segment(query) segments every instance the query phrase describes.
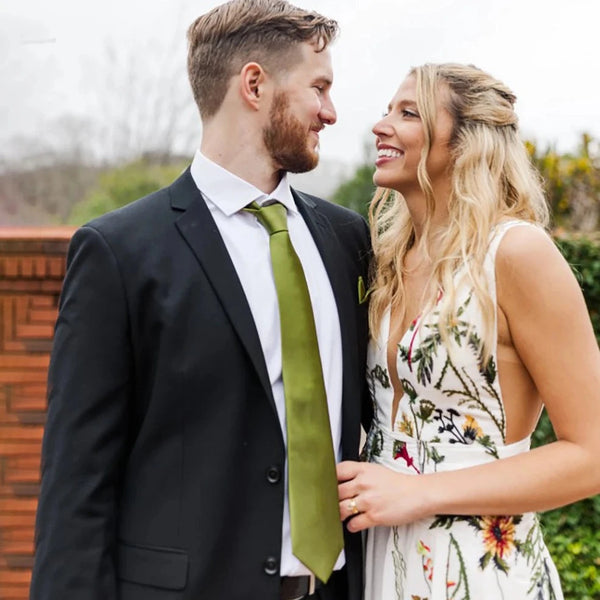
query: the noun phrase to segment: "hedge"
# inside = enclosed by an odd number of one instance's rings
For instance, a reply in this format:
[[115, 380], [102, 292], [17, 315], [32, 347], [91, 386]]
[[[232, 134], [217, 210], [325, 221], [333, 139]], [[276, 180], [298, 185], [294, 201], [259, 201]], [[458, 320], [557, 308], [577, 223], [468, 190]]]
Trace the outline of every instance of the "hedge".
[[[567, 506], [541, 514], [540, 518], [549, 550], [558, 568], [566, 600], [600, 600], [600, 495]], [[600, 343], [600, 244], [586, 238], [557, 238], [556, 243], [571, 266], [581, 286], [596, 334], [596, 338]], [[538, 446], [556, 439], [549, 420], [545, 411], [533, 436], [533, 446]]]

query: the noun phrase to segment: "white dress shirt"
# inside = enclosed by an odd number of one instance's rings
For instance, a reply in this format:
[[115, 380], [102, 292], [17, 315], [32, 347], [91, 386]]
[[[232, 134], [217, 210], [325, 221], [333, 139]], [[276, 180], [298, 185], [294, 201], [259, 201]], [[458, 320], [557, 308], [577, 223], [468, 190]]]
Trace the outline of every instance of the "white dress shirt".
[[[334, 446], [338, 462], [341, 457], [342, 348], [338, 312], [330, 282], [318, 250], [306, 224], [297, 208], [286, 175], [282, 178], [276, 189], [268, 195], [208, 159], [198, 149], [191, 164], [191, 175], [204, 198], [229, 253], [250, 307], [262, 348], [284, 439], [286, 439], [285, 406], [282, 373], [281, 340], [278, 304], [271, 264], [268, 233], [255, 216], [242, 209], [254, 200], [261, 205], [268, 199], [274, 199], [286, 206], [290, 238], [303, 267], [313, 308]], [[311, 572], [292, 554], [286, 469], [284, 514], [280, 574], [284, 576], [306, 575]], [[335, 569], [341, 568], [345, 561], [343, 550], [335, 565]]]

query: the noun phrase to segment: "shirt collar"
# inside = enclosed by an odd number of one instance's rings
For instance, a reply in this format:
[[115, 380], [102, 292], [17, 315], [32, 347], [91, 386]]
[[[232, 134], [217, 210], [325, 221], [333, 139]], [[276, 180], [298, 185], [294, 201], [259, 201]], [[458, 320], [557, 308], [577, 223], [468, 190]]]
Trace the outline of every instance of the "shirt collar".
[[274, 199], [284, 204], [289, 211], [298, 212], [286, 174], [283, 175], [278, 185], [272, 193], [266, 194], [257, 188], [209, 159], [197, 149], [191, 165], [190, 171], [195, 184], [205, 197], [227, 216], [237, 213], [253, 201], [258, 202], [261, 206], [265, 201]]

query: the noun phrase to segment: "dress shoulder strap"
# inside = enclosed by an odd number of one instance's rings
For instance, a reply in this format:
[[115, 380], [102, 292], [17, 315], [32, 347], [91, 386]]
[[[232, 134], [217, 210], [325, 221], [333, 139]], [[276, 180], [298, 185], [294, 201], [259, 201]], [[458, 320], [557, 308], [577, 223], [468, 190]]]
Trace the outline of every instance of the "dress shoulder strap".
[[492, 230], [490, 234], [490, 240], [488, 249], [484, 263], [484, 268], [488, 281], [489, 289], [491, 296], [495, 302], [496, 296], [496, 282], [495, 265], [497, 250], [506, 232], [515, 227], [525, 226], [530, 227], [540, 228], [538, 224], [531, 223], [527, 221], [514, 219], [514, 220], [505, 221], [497, 224]]
[[499, 245], [507, 231], [515, 227], [523, 226], [532, 227], [539, 229], [542, 227], [541, 226], [527, 221], [514, 219], [513, 220], [505, 221], [497, 224], [492, 230], [490, 236], [490, 240], [487, 259], [493, 264], [495, 263], [495, 258]]

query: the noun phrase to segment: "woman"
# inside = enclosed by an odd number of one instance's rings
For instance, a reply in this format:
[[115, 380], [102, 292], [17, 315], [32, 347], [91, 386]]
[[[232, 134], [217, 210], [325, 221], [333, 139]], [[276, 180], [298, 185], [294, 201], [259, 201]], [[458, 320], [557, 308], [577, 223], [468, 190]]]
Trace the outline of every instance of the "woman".
[[[548, 215], [541, 187], [519, 136], [512, 92], [505, 85], [472, 66], [444, 64], [416, 67], [402, 83], [382, 120], [375, 125], [378, 153], [374, 181], [379, 188], [370, 211], [375, 263], [370, 309], [371, 340], [367, 371], [375, 405], [375, 419], [364, 450], [366, 463], [344, 462], [338, 466], [340, 512], [350, 531], [368, 530], [366, 553], [366, 600], [400, 600], [461, 598], [517, 600], [563, 598], [556, 571], [546, 548], [535, 514], [600, 492], [600, 356], [582, 295], [568, 265], [544, 230]], [[544, 403], [559, 441], [529, 451], [530, 439]]]

